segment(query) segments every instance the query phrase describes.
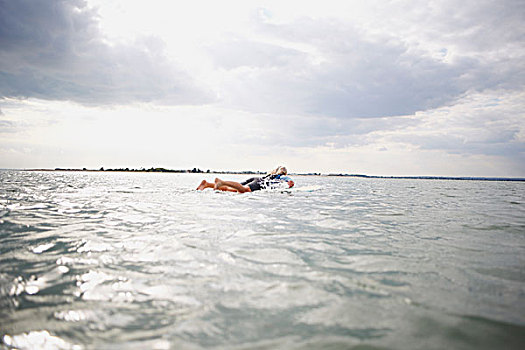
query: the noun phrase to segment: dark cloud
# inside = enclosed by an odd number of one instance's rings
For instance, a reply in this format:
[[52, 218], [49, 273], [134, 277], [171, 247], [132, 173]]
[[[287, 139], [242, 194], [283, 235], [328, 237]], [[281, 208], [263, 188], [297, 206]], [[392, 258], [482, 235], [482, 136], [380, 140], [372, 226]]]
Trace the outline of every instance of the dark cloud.
[[[462, 68], [467, 62], [462, 62], [454, 66], [409, 54], [401, 43], [369, 43], [356, 36], [349, 38], [355, 33], [331, 32], [328, 37], [345, 37], [347, 47], [329, 47], [325, 44], [317, 43], [325, 61], [319, 63], [309, 62], [305, 54], [286, 55], [286, 65], [281, 60], [272, 66], [265, 60], [265, 65], [251, 71], [242, 71], [231, 80], [225, 90], [231, 92], [230, 101], [252, 110], [269, 112], [304, 113], [341, 117], [373, 117], [411, 114], [416, 111], [440, 106], [452, 100], [465, 91], [461, 83]], [[230, 52], [242, 51], [240, 47]], [[232, 61], [225, 58], [221, 56], [221, 60]]]
[[[417, 112], [452, 104], [467, 93], [495, 89], [521, 90], [525, 85], [525, 52], [521, 47], [525, 38], [525, 31], [518, 13], [523, 13], [523, 5], [510, 1], [507, 7], [490, 2], [481, 2], [480, 5], [460, 6], [449, 4], [431, 18], [428, 29], [423, 18], [407, 16], [418, 22], [407, 30], [407, 35], [414, 35], [412, 28], [424, 28], [420, 37], [442, 47], [442, 56], [430, 55], [426, 51], [406, 42], [403, 37], [391, 35], [387, 33], [371, 35], [364, 29], [353, 24], [331, 19], [313, 19], [305, 18], [289, 23], [271, 23], [261, 20], [258, 27], [261, 35], [274, 38], [277, 45], [236, 40], [224, 45], [228, 49], [216, 49], [211, 51], [218, 65], [230, 71], [231, 77], [225, 80], [224, 96], [227, 102], [250, 110], [274, 113], [294, 113], [332, 116], [340, 118], [375, 117], [409, 115]], [[446, 61], [447, 47], [455, 50], [454, 56]], [[433, 11], [419, 11], [431, 16]], [[240, 53], [250, 59], [239, 59]]]
[[44, 99], [71, 100], [87, 104], [102, 104], [123, 103], [137, 101], [158, 101], [175, 104], [180, 103], [188, 104], [209, 101], [211, 95], [197, 87], [187, 73], [176, 69], [162, 53], [162, 44], [155, 38], [144, 39], [136, 42], [132, 45], [109, 45], [105, 43], [97, 25], [97, 12], [88, 7], [85, 1], [45, 0], [0, 0], [0, 97], [14, 97], [18, 98], [35, 97]]
[[18, 131], [17, 125], [18, 124], [13, 121], [7, 120], [0, 120], [0, 133], [13, 133]]
[[525, 159], [525, 143], [514, 140], [514, 135], [509, 135], [499, 140], [486, 140], [478, 141], [474, 140], [470, 141], [465, 139], [463, 135], [450, 135], [443, 133], [444, 134], [426, 135], [420, 135], [414, 134], [401, 137], [390, 137], [391, 140], [415, 145], [424, 150], [442, 150], [451, 154], [474, 155], [509, 156], [519, 159]]

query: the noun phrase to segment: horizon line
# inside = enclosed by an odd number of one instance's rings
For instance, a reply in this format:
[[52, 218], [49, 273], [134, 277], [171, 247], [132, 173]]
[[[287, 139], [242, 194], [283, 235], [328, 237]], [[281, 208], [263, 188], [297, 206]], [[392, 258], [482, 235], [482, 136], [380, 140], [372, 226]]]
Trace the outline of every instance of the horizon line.
[[[143, 168], [106, 168], [102, 167], [98, 169], [76, 168], [53, 168], [1, 168], [0, 170], [27, 171], [68, 171], [79, 172], [83, 171], [88, 172], [149, 172], [172, 173], [188, 173], [211, 174], [266, 174], [266, 171], [252, 170], [236, 171], [227, 170], [223, 171], [212, 170], [208, 169], [204, 171], [198, 168], [188, 169], [170, 169], [159, 167]], [[486, 181], [512, 181], [525, 182], [525, 178], [521, 177], [483, 176], [461, 176], [417, 175], [373, 175], [349, 173], [332, 173], [310, 172], [299, 172], [297, 173], [291, 173], [288, 175], [305, 176], [347, 177], [386, 179], [410, 179], [433, 180], [463, 180]]]

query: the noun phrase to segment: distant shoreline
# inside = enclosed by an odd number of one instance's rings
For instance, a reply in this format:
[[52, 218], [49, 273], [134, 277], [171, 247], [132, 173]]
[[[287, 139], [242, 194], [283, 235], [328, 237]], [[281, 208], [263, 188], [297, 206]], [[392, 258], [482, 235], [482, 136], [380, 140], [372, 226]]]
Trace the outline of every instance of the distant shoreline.
[[[180, 169], [152, 168], [147, 169], [143, 168], [137, 169], [123, 168], [93, 169], [81, 168], [83, 169], [73, 168], [56, 168], [54, 169], [14, 169], [12, 170], [31, 171], [44, 171], [53, 172], [57, 171], [72, 172], [138, 172], [142, 173], [146, 172], [165, 173], [181, 173], [216, 174], [241, 175], [252, 174], [266, 174], [266, 172], [260, 171], [222, 171], [208, 170], [204, 171], [200, 169], [196, 168], [190, 170]], [[391, 176], [373, 175], [357, 174], [335, 173], [322, 174], [320, 173], [292, 173], [289, 175], [300, 176], [313, 176], [336, 177], [346, 177], [372, 179], [402, 179], [425, 180], [445, 180], [468, 181], [504, 181], [525, 182], [525, 178], [488, 177], [434, 176]]]
[[516, 181], [525, 182], [525, 178], [516, 178], [494, 177], [464, 177], [442, 176], [388, 176], [353, 174], [329, 174], [326, 176], [347, 177], [362, 178], [385, 179], [409, 179], [432, 180], [450, 180], [473, 181]]

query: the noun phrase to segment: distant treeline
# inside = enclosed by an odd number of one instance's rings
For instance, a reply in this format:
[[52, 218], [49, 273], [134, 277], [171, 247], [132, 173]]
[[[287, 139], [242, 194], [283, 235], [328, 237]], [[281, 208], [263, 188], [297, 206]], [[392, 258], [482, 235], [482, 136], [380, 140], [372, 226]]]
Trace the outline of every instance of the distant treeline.
[[177, 173], [186, 173], [190, 172], [195, 173], [203, 173], [203, 171], [199, 169], [194, 168], [193, 170], [178, 170], [162, 168], [153, 168], [153, 167], [148, 169], [142, 168], [138, 169], [128, 168], [111, 168], [105, 169], [102, 167], [98, 170], [100, 171], [117, 172], [156, 172]]
[[435, 180], [466, 180], [489, 181], [525, 181], [525, 178], [512, 178], [490, 177], [459, 177], [437, 176], [379, 176], [356, 174], [328, 174], [327, 176], [355, 177], [360, 178], [385, 179], [412, 179]]
[[[99, 170], [83, 168], [82, 169], [60, 168], [55, 168], [54, 171], [85, 171], [108, 172], [150, 172], [173, 173], [204, 173], [227, 174], [265, 174], [265, 172], [257, 171], [214, 171], [209, 169], [205, 171], [198, 168], [188, 169], [168, 169], [159, 167], [155, 168], [154, 167], [148, 168], [107, 168], [101, 167]], [[33, 169], [36, 170], [46, 170], [44, 169]]]

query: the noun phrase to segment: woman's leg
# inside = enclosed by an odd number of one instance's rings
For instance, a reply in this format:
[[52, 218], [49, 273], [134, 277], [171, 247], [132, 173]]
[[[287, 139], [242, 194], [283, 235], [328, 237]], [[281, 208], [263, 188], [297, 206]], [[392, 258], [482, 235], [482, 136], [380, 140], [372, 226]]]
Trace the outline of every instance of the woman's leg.
[[244, 186], [241, 184], [237, 182], [231, 181], [224, 181], [218, 178], [215, 179], [215, 184], [214, 188], [219, 190], [226, 191], [232, 191], [243, 193], [247, 192], [251, 192], [251, 191], [250, 187], [246, 186]]

